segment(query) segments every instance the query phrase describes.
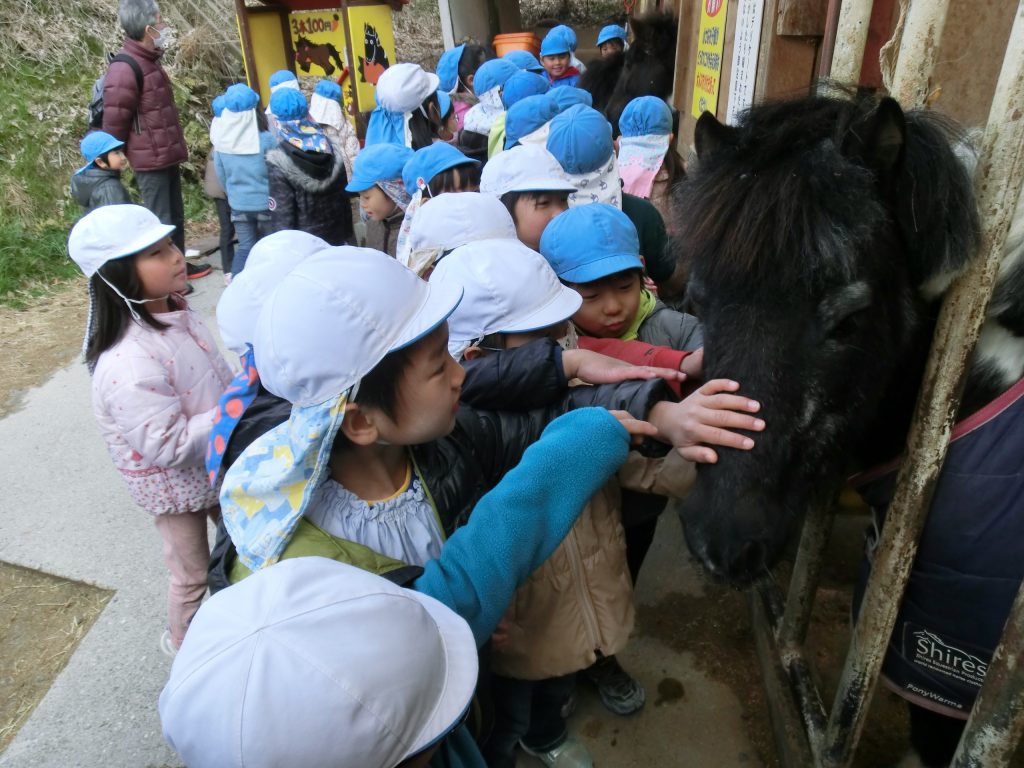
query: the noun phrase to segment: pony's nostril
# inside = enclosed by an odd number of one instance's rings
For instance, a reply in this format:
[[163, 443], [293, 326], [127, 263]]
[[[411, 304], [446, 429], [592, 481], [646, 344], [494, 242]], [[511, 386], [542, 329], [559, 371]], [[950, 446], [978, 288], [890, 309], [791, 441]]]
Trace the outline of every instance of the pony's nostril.
[[767, 549], [762, 541], [745, 541], [739, 548], [730, 568], [730, 573], [745, 580], [763, 572], [766, 568], [766, 559]]

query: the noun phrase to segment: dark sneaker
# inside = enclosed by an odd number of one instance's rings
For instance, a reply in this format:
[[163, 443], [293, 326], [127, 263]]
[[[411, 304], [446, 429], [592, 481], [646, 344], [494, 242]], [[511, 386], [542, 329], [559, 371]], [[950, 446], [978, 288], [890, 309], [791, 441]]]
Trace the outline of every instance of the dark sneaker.
[[212, 268], [210, 265], [205, 263], [197, 264], [186, 262], [186, 266], [187, 276], [189, 280], [201, 278], [211, 274]]
[[619, 665], [615, 656], [601, 657], [594, 665], [583, 671], [583, 675], [597, 687], [601, 700], [607, 709], [616, 715], [629, 715], [638, 711], [645, 705], [646, 697], [644, 688]]

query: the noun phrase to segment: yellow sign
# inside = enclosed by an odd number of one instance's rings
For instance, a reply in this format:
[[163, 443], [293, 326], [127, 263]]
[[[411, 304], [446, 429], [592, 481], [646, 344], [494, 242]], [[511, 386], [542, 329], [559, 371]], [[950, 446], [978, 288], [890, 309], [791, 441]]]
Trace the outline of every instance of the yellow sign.
[[704, 111], [716, 114], [722, 68], [722, 64], [728, 5], [728, 0], [702, 0], [701, 16], [695, 70], [692, 109], [693, 116], [698, 119]]
[[289, 13], [289, 26], [296, 64], [299, 74], [324, 77], [339, 78], [346, 71], [344, 23], [339, 10], [332, 10]]
[[349, 28], [351, 37], [350, 41], [355, 71], [352, 75], [358, 107], [362, 111], [372, 110], [375, 105], [375, 86], [379, 77], [396, 59], [391, 7], [387, 4], [349, 6], [348, 11]]
[[[270, 92], [269, 78], [272, 73], [281, 69], [291, 69], [291, 63], [288, 59], [282, 37], [281, 20], [277, 13], [250, 13], [248, 15], [248, 22], [254, 56], [253, 66], [255, 71], [250, 71], [250, 62], [244, 58], [247, 81], [250, 86], [259, 90], [264, 107], [268, 104]], [[241, 39], [240, 21], [239, 28], [239, 38]]]

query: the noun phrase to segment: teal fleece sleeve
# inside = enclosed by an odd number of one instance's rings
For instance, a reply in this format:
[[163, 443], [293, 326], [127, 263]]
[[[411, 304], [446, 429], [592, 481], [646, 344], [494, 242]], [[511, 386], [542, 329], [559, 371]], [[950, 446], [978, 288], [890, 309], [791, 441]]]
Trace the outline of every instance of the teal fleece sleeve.
[[625, 460], [629, 446], [629, 434], [608, 411], [602, 408], [583, 408], [554, 419], [536, 442], [526, 450], [520, 463], [480, 500], [466, 525], [457, 530], [444, 545], [440, 557], [427, 563], [414, 585], [417, 590], [438, 599], [465, 619], [472, 629], [478, 645], [482, 645], [493, 632], [518, 586], [552, 554], [575, 522], [588, 500], [605, 484]]

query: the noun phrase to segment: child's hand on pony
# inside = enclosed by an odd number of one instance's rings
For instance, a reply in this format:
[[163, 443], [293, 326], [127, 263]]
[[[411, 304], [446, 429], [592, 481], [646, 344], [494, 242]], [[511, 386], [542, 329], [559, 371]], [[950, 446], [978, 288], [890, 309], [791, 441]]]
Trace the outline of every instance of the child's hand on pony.
[[698, 463], [716, 463], [718, 456], [711, 446], [721, 446], [744, 450], [754, 448], [754, 439], [730, 430], [764, 431], [765, 421], [748, 414], [758, 413], [760, 406], [758, 402], [742, 396], [731, 394], [740, 388], [737, 382], [724, 379], [715, 379], [704, 384], [699, 389], [679, 403], [660, 402], [653, 407], [648, 415], [649, 422], [657, 429], [657, 438], [673, 445], [683, 458]]
[[683, 382], [686, 378], [686, 374], [672, 369], [649, 366], [636, 366], [596, 352], [587, 350], [576, 349], [563, 351], [562, 358], [567, 380], [578, 379], [588, 384], [615, 384], [630, 380], [645, 380], [660, 378], [670, 382]]

